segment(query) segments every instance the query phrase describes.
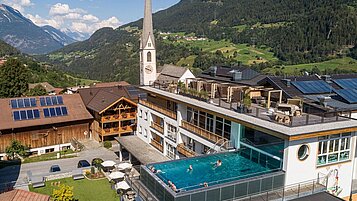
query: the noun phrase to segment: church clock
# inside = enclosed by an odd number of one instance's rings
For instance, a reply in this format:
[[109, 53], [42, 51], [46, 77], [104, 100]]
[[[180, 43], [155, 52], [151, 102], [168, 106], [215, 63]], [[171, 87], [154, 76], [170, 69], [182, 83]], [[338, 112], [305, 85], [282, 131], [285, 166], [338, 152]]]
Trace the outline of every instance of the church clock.
[[145, 68], [145, 72], [148, 74], [151, 74], [153, 71], [153, 67], [151, 65], [147, 65]]

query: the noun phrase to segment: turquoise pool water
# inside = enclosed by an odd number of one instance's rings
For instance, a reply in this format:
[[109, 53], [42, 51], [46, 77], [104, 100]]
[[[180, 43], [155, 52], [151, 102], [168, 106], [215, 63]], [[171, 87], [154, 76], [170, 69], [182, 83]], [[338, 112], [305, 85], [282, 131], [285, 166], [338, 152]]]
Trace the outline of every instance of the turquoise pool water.
[[[204, 157], [191, 158], [183, 160], [172, 161], [159, 164], [149, 165], [147, 167], [154, 166], [156, 170], [161, 170], [156, 175], [167, 184], [168, 180], [172, 181], [180, 191], [184, 191], [191, 190], [203, 187], [203, 183], [207, 182], [209, 186], [228, 182], [250, 177], [261, 175], [265, 173], [272, 172], [273, 168], [272, 165], [269, 165], [269, 160], [258, 160], [254, 161], [249, 159], [249, 156], [244, 157], [241, 152], [230, 152], [228, 153], [204, 156]], [[222, 160], [222, 166], [214, 168], [214, 163], [218, 160]], [[188, 170], [190, 164], [193, 168], [192, 172]]]

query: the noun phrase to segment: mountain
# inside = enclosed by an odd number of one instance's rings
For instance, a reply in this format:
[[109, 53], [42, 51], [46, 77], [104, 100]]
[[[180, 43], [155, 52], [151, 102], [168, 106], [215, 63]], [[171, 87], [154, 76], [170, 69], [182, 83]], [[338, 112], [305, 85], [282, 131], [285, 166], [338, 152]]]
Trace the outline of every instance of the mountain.
[[0, 41], [0, 57], [7, 56], [19, 55], [20, 53], [20, 51], [19, 51], [15, 48], [1, 40]]
[[64, 46], [68, 45], [72, 43], [77, 42], [76, 40], [70, 37], [64, 33], [57, 29], [51, 26], [48, 25], [40, 27], [45, 31], [45, 32], [52, 36], [52, 38], [56, 40], [58, 42]]
[[67, 29], [60, 30], [68, 36], [76, 40], [77, 41], [83, 41], [89, 39], [90, 35], [89, 33], [84, 33], [72, 31], [66, 28]]
[[32, 54], [42, 54], [50, 52], [59, 49], [63, 47], [64, 41], [58, 41], [62, 37], [57, 37], [55, 33], [59, 35], [57, 32], [49, 31], [49, 33], [44, 30], [46, 30], [36, 25], [30, 20], [25, 17], [18, 11], [9, 6], [0, 3], [0, 39], [4, 40], [5, 42], [18, 49], [23, 53]]
[[[241, 46], [257, 47], [272, 53], [276, 60], [258, 62], [250, 64], [259, 70], [263, 70], [264, 68], [294, 64], [321, 62], [327, 60], [347, 56], [350, 48], [357, 44], [357, 3], [353, 0], [240, 0], [182, 0], [178, 3], [167, 9], [155, 13], [153, 17], [155, 29], [159, 37], [159, 32], [178, 32], [193, 33], [198, 37], [202, 36], [221, 43], [229, 41]], [[123, 26], [116, 30], [106, 28], [98, 31], [88, 40], [70, 45], [41, 59], [56, 64], [61, 69], [81, 74], [87, 77], [106, 81], [123, 79], [137, 83], [139, 60], [138, 49], [140, 30], [142, 26], [142, 19]], [[233, 56], [227, 53], [231, 47], [228, 45], [218, 50], [200, 45], [193, 47], [188, 44], [183, 44], [172, 35], [168, 40], [162, 40], [157, 37], [158, 63], [172, 63], [177, 64], [181, 58], [194, 60], [194, 67], [207, 68], [212, 65], [238, 63], [241, 61], [232, 59]], [[244, 50], [241, 52], [237, 51], [236, 54], [245, 57], [253, 52]], [[260, 52], [253, 49], [255, 57], [260, 60]], [[214, 49], [214, 51], [206, 51], [203, 49]]]

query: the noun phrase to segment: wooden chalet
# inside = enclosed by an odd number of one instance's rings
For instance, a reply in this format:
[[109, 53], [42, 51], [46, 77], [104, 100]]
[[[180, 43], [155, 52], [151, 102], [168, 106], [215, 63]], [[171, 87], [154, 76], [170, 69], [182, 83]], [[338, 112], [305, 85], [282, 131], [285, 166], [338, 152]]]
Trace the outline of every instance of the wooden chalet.
[[31, 148], [29, 150], [35, 154], [40, 154], [59, 150], [65, 147], [70, 147], [72, 141], [82, 140], [89, 136], [89, 127], [93, 119], [92, 115], [88, 112], [79, 94], [73, 95], [50, 96], [32, 97], [28, 97], [0, 99], [0, 158], [5, 149], [10, 144], [13, 139], [19, 140], [23, 144]]
[[102, 141], [114, 139], [114, 137], [133, 134], [136, 129], [136, 120], [138, 96], [138, 91], [134, 86], [118, 85], [119, 86], [105, 87], [95, 87], [84, 89], [80, 89], [79, 92], [89, 112], [94, 116], [94, 120], [91, 126], [92, 133], [92, 137], [98, 141]]

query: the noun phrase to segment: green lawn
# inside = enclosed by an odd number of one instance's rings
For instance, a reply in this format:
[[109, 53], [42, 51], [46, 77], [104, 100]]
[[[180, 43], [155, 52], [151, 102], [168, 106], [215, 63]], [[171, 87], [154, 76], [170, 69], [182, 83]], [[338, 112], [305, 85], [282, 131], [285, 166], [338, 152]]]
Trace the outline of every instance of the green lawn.
[[52, 195], [53, 189], [57, 189], [59, 187], [51, 186], [51, 182], [52, 183], [60, 181], [60, 183], [73, 187], [74, 197], [80, 201], [85, 201], [94, 200], [98, 201], [102, 200], [105, 201], [109, 201], [120, 200], [118, 195], [116, 194], [115, 190], [112, 190], [109, 182], [105, 177], [105, 179], [93, 181], [85, 179], [75, 181], [71, 178], [67, 178], [63, 179], [50, 181], [47, 181], [45, 187], [37, 188], [32, 188], [32, 186], [29, 186], [30, 191], [48, 195]]
[[[322, 72], [326, 70], [332, 70], [337, 68], [341, 69], [350, 70], [357, 72], [357, 60], [353, 59], [349, 57], [346, 57], [342, 58], [334, 59], [323, 62], [306, 64], [290, 65], [283, 67], [285, 68], [280, 68], [285, 74], [289, 75], [293, 75], [299, 72], [303, 69], [310, 70], [316, 66]], [[266, 73], [271, 74], [280, 69], [274, 68], [268, 68], [263, 71]]]

